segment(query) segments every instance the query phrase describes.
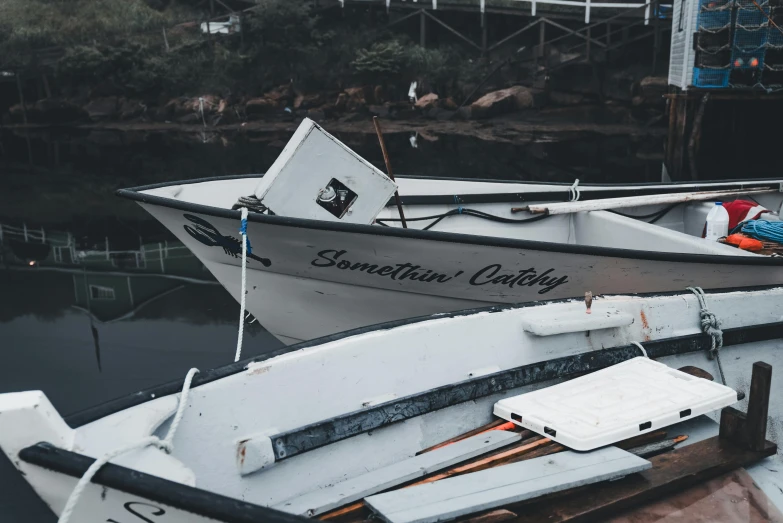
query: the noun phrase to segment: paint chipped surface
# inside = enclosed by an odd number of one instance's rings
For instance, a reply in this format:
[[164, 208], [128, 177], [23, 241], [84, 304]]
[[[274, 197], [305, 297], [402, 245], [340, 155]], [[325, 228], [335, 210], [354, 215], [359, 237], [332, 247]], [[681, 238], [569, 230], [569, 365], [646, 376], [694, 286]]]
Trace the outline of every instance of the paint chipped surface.
[[249, 364], [247, 370], [247, 375], [258, 375], [267, 373], [271, 369], [271, 365], [265, 365]]

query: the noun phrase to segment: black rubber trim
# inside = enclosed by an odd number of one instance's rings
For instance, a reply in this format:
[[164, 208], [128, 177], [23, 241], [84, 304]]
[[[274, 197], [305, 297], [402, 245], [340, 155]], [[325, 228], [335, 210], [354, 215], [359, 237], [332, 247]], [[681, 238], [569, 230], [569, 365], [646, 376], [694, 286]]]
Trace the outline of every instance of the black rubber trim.
[[[554, 252], [616, 258], [688, 263], [697, 263], [742, 266], [783, 266], [783, 257], [709, 255], [673, 253], [589, 246], [494, 237], [443, 232], [325, 221], [275, 216], [250, 212], [248, 218], [252, 222], [264, 223], [269, 225], [380, 236], [506, 248], [535, 250], [543, 252]], [[167, 183], [121, 190], [116, 191], [118, 196], [143, 203], [200, 214], [231, 219], [239, 221], [241, 216], [240, 210], [232, 210], [197, 204], [146, 194], [139, 191], [168, 186], [177, 184]], [[201, 181], [207, 181], [224, 178], [211, 178]], [[198, 179], [187, 183], [198, 183]]]
[[[529, 385], [557, 379], [568, 378], [605, 368], [639, 356], [640, 352], [636, 345], [629, 345], [621, 347], [592, 351], [530, 364], [442, 386], [334, 417], [271, 436], [277, 462], [364, 433], [448, 407]], [[707, 351], [711, 348], [712, 338], [702, 333], [646, 342], [644, 346], [649, 357], [653, 359], [678, 354]], [[724, 346], [734, 345], [739, 340], [753, 339], [759, 341], [783, 337], [783, 321], [774, 323], [728, 329], [724, 330]], [[648, 422], [641, 425], [640, 430], [649, 428]]]
[[[396, 178], [423, 180], [440, 180], [479, 183], [498, 183], [524, 185], [549, 185], [562, 187], [564, 192], [551, 191], [516, 193], [509, 193], [421, 195], [400, 195], [401, 203], [406, 205], [441, 204], [515, 203], [552, 200], [556, 196], [560, 196], [562, 201], [568, 201], [570, 196], [569, 189], [572, 184], [560, 182], [540, 182], [485, 179], [474, 179], [443, 177], [402, 176]], [[590, 183], [582, 187], [580, 201], [617, 197], [636, 196], [659, 193], [662, 187], [666, 187], [666, 192], [676, 193], [709, 190], [758, 188], [778, 188], [781, 182], [776, 180], [754, 179], [756, 180], [726, 180], [703, 185], [693, 185], [693, 182], [651, 183], [641, 183], [622, 185], [628, 189], [612, 190], [618, 184], [604, 184]], [[125, 189], [117, 191], [118, 196], [134, 199], [125, 192], [136, 192], [176, 185], [185, 185], [215, 181], [254, 178], [263, 178], [263, 174], [251, 174], [204, 178], [153, 184]], [[397, 202], [392, 198], [387, 202], [387, 206], [394, 206]], [[589, 190], [588, 187], [606, 188], [606, 190]]]
[[[288, 346], [251, 358], [213, 369], [201, 371], [193, 378], [191, 389], [219, 379], [242, 372], [249, 364], [260, 362], [288, 353], [374, 331], [387, 330], [402, 326], [415, 324], [437, 318], [453, 318], [482, 313], [495, 313], [515, 309], [522, 309], [539, 305], [571, 302], [574, 298], [562, 298], [549, 300], [533, 301], [517, 304], [487, 306], [440, 314], [436, 316], [429, 315], [410, 318], [361, 327]], [[72, 428], [76, 428], [118, 412], [160, 397], [180, 393], [185, 379], [180, 379], [102, 403], [66, 416], [65, 421]], [[706, 294], [724, 293], [742, 291], [761, 291], [779, 288], [779, 285], [713, 290], [705, 290]], [[663, 292], [627, 295], [638, 297], [658, 297], [682, 295], [682, 291]], [[741, 334], [724, 334], [725, 344], [732, 344], [733, 337]], [[745, 343], [756, 340], [751, 339], [743, 340], [737, 339], [734, 343]]]
[[[311, 521], [305, 518], [231, 498], [150, 475], [110, 463], [105, 465], [97, 472], [91, 482], [154, 502], [226, 523], [298, 523]], [[79, 479], [94, 462], [93, 458], [58, 448], [45, 442], [20, 450], [19, 458], [27, 463], [41, 467]]]

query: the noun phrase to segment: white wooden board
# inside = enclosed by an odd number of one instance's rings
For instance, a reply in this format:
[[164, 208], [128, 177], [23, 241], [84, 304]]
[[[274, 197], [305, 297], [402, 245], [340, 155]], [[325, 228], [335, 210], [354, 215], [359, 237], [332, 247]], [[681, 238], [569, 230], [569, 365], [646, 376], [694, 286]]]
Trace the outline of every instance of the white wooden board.
[[567, 489], [623, 476], [651, 468], [650, 462], [615, 447], [609, 447], [592, 452], [582, 453], [569, 451], [502, 466], [422, 485], [402, 489], [369, 497], [364, 500], [370, 508], [384, 520], [390, 523], [426, 523], [447, 520]]
[[285, 501], [272, 507], [290, 513], [314, 516], [431, 473], [520, 440], [520, 434], [506, 431], [495, 430], [484, 434], [479, 434], [449, 445], [393, 464], [327, 487]]
[[587, 375], [550, 387], [499, 401], [495, 404], [494, 411], [496, 415], [550, 438], [572, 449], [585, 451], [604, 446], [733, 404], [737, 401], [736, 391], [723, 385], [689, 375], [647, 358], [638, 357]]

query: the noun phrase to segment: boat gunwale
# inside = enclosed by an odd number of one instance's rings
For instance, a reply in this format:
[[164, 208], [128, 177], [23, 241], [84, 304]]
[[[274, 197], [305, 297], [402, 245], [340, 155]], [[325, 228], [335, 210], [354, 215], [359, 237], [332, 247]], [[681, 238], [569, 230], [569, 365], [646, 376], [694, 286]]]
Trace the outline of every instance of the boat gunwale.
[[[577, 298], [559, 298], [555, 299], [532, 301], [510, 304], [485, 306], [444, 313], [439, 313], [384, 322], [360, 327], [304, 341], [232, 363], [197, 373], [192, 380], [191, 389], [240, 373], [253, 363], [258, 363], [297, 351], [377, 331], [383, 331], [433, 320], [455, 318], [485, 313], [497, 313], [512, 310], [519, 310], [537, 306], [575, 302]], [[116, 413], [162, 397], [180, 393], [185, 378], [164, 383], [139, 391], [121, 396], [78, 411], [62, 418], [73, 430]], [[753, 292], [783, 289], [783, 285], [772, 285], [712, 290], [704, 290], [705, 294], [726, 294], [736, 292]], [[642, 299], [682, 295], [693, 296], [683, 291], [659, 292], [631, 294], [608, 294], [594, 297], [598, 300], [611, 296], [625, 296]]]
[[[100, 468], [92, 479], [91, 483], [120, 491], [150, 501], [224, 523], [253, 523], [262, 521], [272, 523], [296, 523], [310, 521], [306, 518], [219, 494], [159, 477], [116, 464], [108, 463]], [[24, 462], [75, 478], [81, 478], [95, 459], [83, 454], [63, 449], [47, 442], [41, 442], [25, 448], [19, 452], [19, 458]]]
[[[272, 215], [249, 212], [248, 221], [270, 225], [327, 231], [402, 238], [407, 239], [518, 249], [623, 259], [632, 259], [665, 262], [751, 266], [783, 266], [783, 257], [703, 254], [664, 252], [548, 242], [438, 231], [325, 221]], [[216, 177], [150, 185], [118, 190], [116, 194], [121, 197], [142, 203], [210, 216], [238, 220], [242, 219], [240, 211], [222, 208], [143, 193], [142, 191], [171, 186], [184, 185], [213, 181], [256, 177], [260, 175], [239, 175], [231, 177]], [[454, 196], [450, 196], [451, 202], [454, 205]]]

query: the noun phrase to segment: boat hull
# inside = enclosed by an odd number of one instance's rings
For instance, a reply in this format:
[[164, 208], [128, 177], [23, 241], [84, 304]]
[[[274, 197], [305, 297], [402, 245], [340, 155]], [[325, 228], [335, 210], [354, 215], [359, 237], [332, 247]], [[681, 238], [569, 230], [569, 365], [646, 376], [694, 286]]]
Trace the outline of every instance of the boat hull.
[[[246, 304], [249, 311], [274, 335], [288, 344], [375, 323], [490, 304], [513, 303], [584, 296], [585, 291], [600, 294], [676, 292], [692, 285], [714, 290], [778, 284], [783, 283], [783, 265], [777, 260], [763, 257], [691, 255], [593, 247], [375, 227], [303, 226], [303, 221], [260, 216], [248, 225], [248, 237], [253, 250], [247, 264]], [[217, 213], [142, 203], [144, 208], [164, 224], [197, 256], [237, 301], [241, 294], [241, 260], [238, 247], [238, 220]]]

